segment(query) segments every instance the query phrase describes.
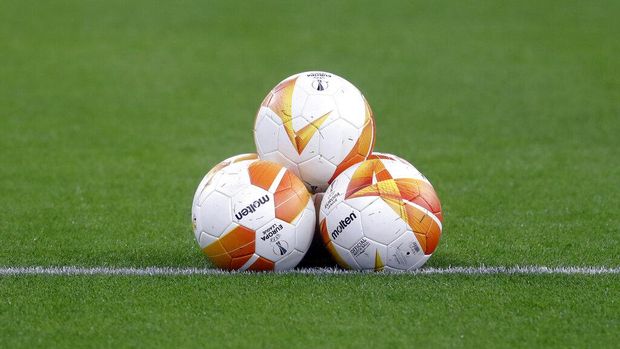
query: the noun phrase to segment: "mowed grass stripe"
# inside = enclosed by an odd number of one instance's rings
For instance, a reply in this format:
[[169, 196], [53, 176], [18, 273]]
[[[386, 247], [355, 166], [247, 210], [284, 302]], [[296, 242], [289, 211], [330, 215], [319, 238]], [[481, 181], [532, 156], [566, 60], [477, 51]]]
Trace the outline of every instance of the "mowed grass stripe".
[[418, 346], [437, 348], [565, 348], [582, 347], [605, 348], [617, 347], [619, 304], [616, 295], [620, 290], [619, 275], [431, 275], [415, 277], [410, 275], [356, 274], [342, 276], [320, 275], [279, 275], [278, 274], [224, 276], [218, 275], [137, 277], [116, 275], [56, 277], [33, 275], [0, 278], [0, 299], [1, 346], [7, 348], [62, 347], [265, 348], [394, 348]]
[[[159, 275], [168, 276], [197, 275], [217, 275], [262, 274], [266, 273], [227, 271], [218, 269], [196, 268], [156, 267], [135, 268], [131, 267], [91, 267], [63, 266], [53, 267], [32, 266], [28, 267], [0, 267], [0, 276], [35, 275], [57, 275], [61, 276], [82, 275], [102, 275], [145, 276]], [[425, 268], [400, 274], [424, 275], [443, 274], [472, 275], [521, 275], [525, 274], [534, 275], [538, 274], [573, 275], [586, 275], [620, 274], [620, 267], [580, 266], [549, 267], [545, 266], [516, 266], [512, 267], [496, 266], [481, 266], [479, 267], [465, 267]], [[331, 268], [304, 268], [274, 273], [281, 274], [337, 275], [365, 274], [370, 272], [353, 271]]]

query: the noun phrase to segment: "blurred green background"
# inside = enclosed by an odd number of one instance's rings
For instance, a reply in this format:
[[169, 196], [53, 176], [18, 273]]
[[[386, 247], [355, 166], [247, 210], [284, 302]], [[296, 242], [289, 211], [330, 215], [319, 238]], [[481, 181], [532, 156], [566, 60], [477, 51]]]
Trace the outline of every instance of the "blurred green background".
[[327, 70], [346, 77], [362, 90], [375, 110], [377, 125], [377, 150], [396, 153], [413, 162], [436, 185], [446, 212], [445, 232], [440, 249], [428, 265], [527, 264], [618, 264], [618, 250], [620, 179], [618, 130], [620, 125], [619, 22], [614, 19], [620, 8], [620, 2], [539, 1], [527, 2], [390, 2], [380, 5], [373, 2], [316, 1], [309, 3], [270, 2], [0, 1], [0, 187], [4, 197], [0, 204], [0, 264], [36, 264], [203, 265], [193, 239], [188, 218], [192, 194], [203, 173], [220, 160], [236, 153], [253, 151], [252, 126], [257, 107], [268, 90], [287, 75], [306, 70]]
[[[0, 1], [0, 265], [159, 266], [208, 266], [192, 236], [189, 213], [194, 188], [212, 165], [234, 154], [254, 151], [252, 129], [255, 112], [266, 93], [283, 78], [303, 70], [326, 70], [347, 78], [362, 90], [376, 114], [378, 151], [395, 153], [411, 161], [432, 180], [445, 210], [444, 236], [428, 266], [526, 265], [619, 267], [620, 199], [620, 39], [620, 1], [378, 1], [251, 2], [231, 1]], [[263, 277], [239, 276], [223, 283], [216, 279], [114, 279], [106, 289], [107, 279], [0, 278], [0, 293], [7, 302], [0, 304], [0, 322], [7, 329], [0, 341], [9, 347], [48, 344], [55, 339], [98, 346], [123, 343], [109, 340], [138, 316], [133, 339], [197, 340], [205, 323], [216, 333], [227, 333], [253, 309], [252, 319], [270, 322], [267, 333], [278, 333], [277, 323], [299, 315], [297, 305], [289, 302], [291, 312], [270, 312], [269, 304], [298, 293], [327, 302], [307, 305], [307, 316], [291, 324], [284, 339], [294, 343], [295, 333], [330, 333], [340, 338], [332, 344], [341, 347], [379, 334], [366, 330], [382, 319], [396, 319], [389, 337], [375, 346], [404, 344], [430, 333], [439, 346], [500, 346], [502, 338], [513, 338], [504, 345], [563, 346], [613, 346], [618, 338], [617, 278], [536, 277], [477, 283], [469, 277], [376, 280], [363, 277], [308, 278], [291, 275]], [[175, 329], [178, 338], [158, 332], [157, 321], [174, 321], [163, 312], [179, 302], [203, 309], [188, 316], [186, 327]], [[372, 309], [334, 301], [328, 292], [355, 289], [374, 295]], [[207, 294], [235, 295], [224, 326], [216, 321], [226, 310], [212, 307], [214, 298], [198, 298], [196, 287]], [[456, 292], [450, 309], [469, 309], [461, 314], [445, 313], [443, 297], [416, 299], [414, 290]], [[486, 298], [490, 307], [471, 309], [472, 298], [459, 291], [463, 283]], [[160, 299], [134, 292], [133, 283], [162, 284]], [[101, 293], [118, 300], [100, 319], [93, 310]], [[235, 293], [251, 284], [266, 303]], [[262, 329], [252, 328], [244, 344], [269, 345], [258, 340]], [[564, 295], [560, 303], [552, 294], [561, 294], [576, 281], [583, 293]], [[351, 331], [328, 332], [329, 323], [343, 320]], [[513, 307], [503, 307], [503, 294], [524, 300]], [[391, 318], [396, 303], [412, 312]], [[84, 332], [96, 334], [94, 341], [74, 342]], [[303, 292], [316, 281], [328, 285], [309, 294]], [[548, 283], [551, 291], [539, 300], [537, 287]], [[214, 336], [212, 344], [225, 347], [227, 336]], [[77, 305], [61, 295], [66, 294], [85, 300]], [[46, 326], [36, 325], [41, 315], [50, 318]], [[486, 325], [502, 318], [500, 327]], [[473, 315], [481, 321], [467, 326]], [[315, 323], [311, 332], [303, 323]], [[412, 298], [403, 296], [410, 286]]]

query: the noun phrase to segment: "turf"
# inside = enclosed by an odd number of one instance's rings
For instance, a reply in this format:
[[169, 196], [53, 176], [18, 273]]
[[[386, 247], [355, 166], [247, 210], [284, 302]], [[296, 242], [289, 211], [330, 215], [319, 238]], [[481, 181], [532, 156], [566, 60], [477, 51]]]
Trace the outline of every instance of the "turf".
[[[281, 79], [298, 71], [318, 69], [336, 72], [360, 87], [372, 105], [377, 123], [377, 151], [393, 152], [411, 161], [431, 179], [440, 196], [446, 216], [443, 239], [428, 266], [527, 265], [620, 267], [620, 59], [619, 1], [420, 2], [280, 2], [28, 1], [0, 0], [0, 266], [54, 265], [109, 266], [206, 266], [191, 233], [189, 215], [191, 196], [202, 175], [219, 160], [237, 153], [254, 151], [251, 129], [256, 108], [268, 90]], [[0, 278], [2, 303], [0, 341], [6, 347], [82, 344], [86, 346], [202, 344], [221, 345], [310, 343], [352, 346], [376, 341], [377, 346], [406, 343], [411, 334], [440, 346], [516, 346], [521, 343], [542, 346], [611, 346], [617, 339], [618, 305], [610, 295], [617, 294], [619, 277], [361, 277], [336, 276], [323, 278], [289, 275], [172, 278], [24, 277]], [[239, 326], [247, 320], [263, 324], [236, 340]], [[330, 294], [349, 296], [344, 304]], [[331, 330], [322, 319], [338, 323]]]
[[617, 296], [620, 290], [617, 277], [570, 276], [566, 277], [520, 277], [491, 276], [455, 278], [450, 276], [426, 276], [418, 278], [403, 276], [362, 275], [341, 277], [323, 276], [301, 276], [287, 278], [276, 275], [251, 275], [247, 276], [155, 278], [87, 277], [58, 278], [40, 277], [9, 278], [1, 292], [0, 321], [11, 326], [3, 329], [6, 347], [24, 346], [28, 347], [49, 343], [59, 346], [206, 347], [324, 348], [405, 347], [566, 347], [581, 343], [596, 348], [611, 347], [617, 344], [620, 306]]

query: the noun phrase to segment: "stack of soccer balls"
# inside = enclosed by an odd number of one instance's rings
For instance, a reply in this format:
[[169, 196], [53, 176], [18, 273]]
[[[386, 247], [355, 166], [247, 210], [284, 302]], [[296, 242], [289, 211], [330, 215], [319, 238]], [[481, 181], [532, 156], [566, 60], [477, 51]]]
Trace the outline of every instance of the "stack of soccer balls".
[[442, 214], [439, 200], [431, 184], [413, 165], [394, 155], [373, 152], [375, 137], [375, 125], [371, 109], [361, 92], [345, 79], [327, 72], [304, 72], [292, 76], [279, 83], [262, 101], [256, 117], [254, 134], [257, 153], [239, 155], [223, 161], [208, 172], [197, 188], [192, 205], [192, 218], [195, 237], [202, 250], [218, 268], [234, 270], [286, 270], [296, 267], [307, 252], [315, 235], [339, 265], [348, 269], [399, 271], [420, 268], [436, 249], [442, 230]]

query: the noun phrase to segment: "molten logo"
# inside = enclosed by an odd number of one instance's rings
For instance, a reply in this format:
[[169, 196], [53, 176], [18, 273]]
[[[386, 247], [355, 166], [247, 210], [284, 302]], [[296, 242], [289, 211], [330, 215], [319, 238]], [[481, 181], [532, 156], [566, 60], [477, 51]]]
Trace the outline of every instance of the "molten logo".
[[251, 213], [254, 213], [258, 207], [265, 204], [266, 202], [270, 201], [270, 199], [268, 195], [264, 195], [264, 196], [256, 200], [246, 207], [244, 208], [240, 211], [235, 213], [235, 217], [239, 220]]
[[341, 220], [335, 230], [333, 230], [331, 234], [333, 240], [334, 239], [335, 240], [346, 227], [354, 221], [357, 217], [353, 211], [350, 215]]

